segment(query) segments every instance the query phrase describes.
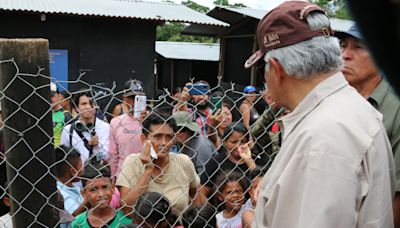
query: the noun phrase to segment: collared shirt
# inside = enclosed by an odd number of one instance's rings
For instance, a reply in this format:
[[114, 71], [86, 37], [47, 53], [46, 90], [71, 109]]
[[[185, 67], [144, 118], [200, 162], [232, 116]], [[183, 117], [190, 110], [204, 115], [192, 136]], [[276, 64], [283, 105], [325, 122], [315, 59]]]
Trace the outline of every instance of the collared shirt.
[[396, 184], [396, 192], [400, 192], [400, 101], [399, 97], [395, 94], [393, 90], [385, 79], [382, 79], [381, 81], [368, 99], [369, 102], [378, 110], [382, 113], [383, 117], [383, 122], [391, 144], [395, 161], [396, 169], [396, 175], [397, 179]]
[[393, 227], [392, 206], [392, 198], [394, 194], [394, 164], [390, 144], [381, 120], [383, 116], [378, 112], [348, 84], [340, 71], [318, 84], [300, 103], [292, 112], [282, 118], [284, 128], [283, 139], [281, 149], [268, 172], [263, 178], [255, 212], [254, 227], [283, 228], [323, 228], [351, 227], [364, 228]]
[[111, 170], [112, 176], [117, 176], [121, 169], [124, 159], [130, 154], [135, 154], [139, 153], [142, 149], [143, 145], [141, 141], [142, 128], [141, 124], [137, 119], [132, 116], [128, 114], [123, 114], [111, 120], [110, 127], [109, 152], [110, 160], [109, 162]]
[[[97, 160], [108, 160], [109, 156], [108, 150], [109, 136], [110, 127], [109, 124], [97, 118], [96, 117], [95, 130], [97, 136], [98, 134], [98, 145], [93, 147], [93, 157], [95, 154], [97, 158], [101, 158]], [[72, 140], [72, 146], [70, 140], [70, 132], [71, 124], [64, 127], [61, 138], [61, 145], [75, 148], [80, 154], [84, 165], [89, 158], [89, 150], [85, 147], [84, 142], [75, 130], [73, 131]], [[84, 137], [88, 140], [91, 138], [90, 133], [86, 131], [82, 132]]]
[[80, 192], [81, 189], [78, 186], [74, 185], [71, 187], [66, 186], [66, 185], [59, 181], [57, 181], [57, 188], [60, 192], [64, 199], [64, 209], [70, 213], [71, 214], [82, 204], [83, 200], [83, 198]]

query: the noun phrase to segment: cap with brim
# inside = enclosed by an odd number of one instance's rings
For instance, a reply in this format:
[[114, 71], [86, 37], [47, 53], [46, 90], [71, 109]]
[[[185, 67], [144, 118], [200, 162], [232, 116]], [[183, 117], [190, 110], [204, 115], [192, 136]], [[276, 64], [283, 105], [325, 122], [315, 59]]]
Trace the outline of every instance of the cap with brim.
[[258, 45], [260, 49], [251, 56], [245, 63], [244, 68], [250, 68], [260, 61], [267, 52], [271, 50], [291, 45], [319, 36], [331, 36], [333, 33], [330, 26], [315, 30], [311, 30], [306, 18], [307, 18], [308, 14], [312, 12], [318, 11], [325, 14], [325, 11], [317, 5], [305, 1], [296, 1], [286, 1], [266, 14], [262, 20], [259, 23], [257, 27], [257, 35]]
[[257, 89], [253, 86], [246, 86], [243, 91], [245, 93], [249, 93], [257, 91], [255, 90]]
[[195, 122], [192, 121], [193, 117], [192, 117], [191, 113], [183, 111], [177, 111], [179, 112], [175, 112], [172, 117], [174, 118], [176, 123], [179, 128], [185, 127], [194, 132], [196, 132], [200, 131], [201, 127]]
[[350, 36], [358, 39], [363, 40], [363, 37], [361, 33], [356, 24], [354, 24], [346, 31], [335, 31], [334, 36], [340, 39], [342, 39]]
[[141, 81], [134, 79], [132, 80], [128, 80], [130, 81], [125, 82], [124, 87], [124, 92], [123, 96], [126, 97], [137, 95], [145, 95], [144, 91], [143, 90], [143, 85]]

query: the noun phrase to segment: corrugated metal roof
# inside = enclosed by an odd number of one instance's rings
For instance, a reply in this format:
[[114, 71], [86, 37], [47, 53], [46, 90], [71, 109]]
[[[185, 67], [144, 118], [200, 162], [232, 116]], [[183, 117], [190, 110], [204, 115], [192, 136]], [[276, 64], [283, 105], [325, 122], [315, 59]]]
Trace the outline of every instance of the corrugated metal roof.
[[[229, 23], [234, 23], [231, 26], [240, 21], [243, 20], [243, 17], [238, 17], [241, 15], [251, 17], [257, 20], [261, 20], [268, 11], [269, 10], [263, 10], [248, 8], [233, 7], [229, 7], [217, 6], [207, 13], [210, 16], [222, 21]], [[216, 36], [223, 33], [227, 29], [225, 28], [208, 26], [206, 25], [194, 25], [187, 26], [182, 33], [188, 35], [199, 35]], [[344, 31], [348, 30], [354, 22], [353, 21], [335, 18], [330, 18], [331, 26], [333, 30], [340, 31]]]
[[336, 18], [330, 18], [331, 26], [333, 30], [338, 31], [347, 31], [354, 23], [353, 21], [349, 20], [340, 19]]
[[63, 14], [85, 16], [116, 17], [127, 18], [131, 18], [149, 20], [170, 21], [212, 25], [225, 26], [229, 26], [229, 24], [223, 22], [198, 12], [183, 5], [170, 3], [146, 2], [131, 0], [0, 0], [0, 10], [15, 11], [22, 11], [53, 14]]
[[168, 59], [192, 60], [211, 61], [219, 61], [220, 45], [218, 44], [195, 43], [183, 42], [176, 42], [156, 41], [156, 52], [160, 55]]

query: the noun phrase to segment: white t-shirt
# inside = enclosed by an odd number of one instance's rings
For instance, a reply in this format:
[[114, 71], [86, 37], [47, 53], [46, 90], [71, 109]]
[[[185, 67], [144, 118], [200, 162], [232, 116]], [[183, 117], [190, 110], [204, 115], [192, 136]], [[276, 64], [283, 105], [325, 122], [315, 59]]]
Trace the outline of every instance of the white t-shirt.
[[223, 215], [223, 211], [222, 211], [216, 215], [217, 222], [218, 228], [242, 228], [242, 215], [245, 207], [244, 206], [246, 205], [243, 205], [239, 212], [233, 217], [231, 218], [225, 218]]
[[[110, 128], [109, 124], [97, 118], [96, 117], [95, 131], [98, 138], [98, 145], [93, 147], [93, 155], [101, 157], [101, 160], [108, 160], [109, 156], [108, 148], [109, 146], [109, 136]], [[89, 156], [89, 150], [85, 147], [84, 142], [74, 129], [72, 137], [72, 145], [81, 155], [82, 162], [84, 163], [88, 160]], [[68, 146], [66, 147], [71, 147], [70, 136], [70, 132], [71, 124], [69, 124], [63, 128], [61, 139], [61, 145]], [[89, 132], [85, 131], [81, 133], [88, 141], [91, 137]]]
[[13, 228], [12, 219], [11, 215], [9, 214], [11, 213], [8, 213], [0, 217], [0, 228]]

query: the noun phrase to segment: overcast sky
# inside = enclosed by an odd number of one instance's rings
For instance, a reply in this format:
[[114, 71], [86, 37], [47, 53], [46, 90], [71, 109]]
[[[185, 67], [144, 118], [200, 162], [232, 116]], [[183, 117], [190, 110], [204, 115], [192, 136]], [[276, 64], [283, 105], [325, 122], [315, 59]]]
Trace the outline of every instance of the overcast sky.
[[[229, 0], [230, 5], [231, 4], [238, 3], [242, 3], [247, 6], [251, 8], [260, 9], [270, 9], [276, 6], [284, 1], [285, 0]], [[214, 6], [213, 4], [214, 0], [191, 0], [201, 5], [203, 5], [209, 7], [211, 10]], [[177, 3], [181, 3], [183, 1], [181, 0], [171, 0]], [[149, 0], [152, 1], [162, 1], [160, 0]], [[182, 0], [184, 1], [186, 0]]]

